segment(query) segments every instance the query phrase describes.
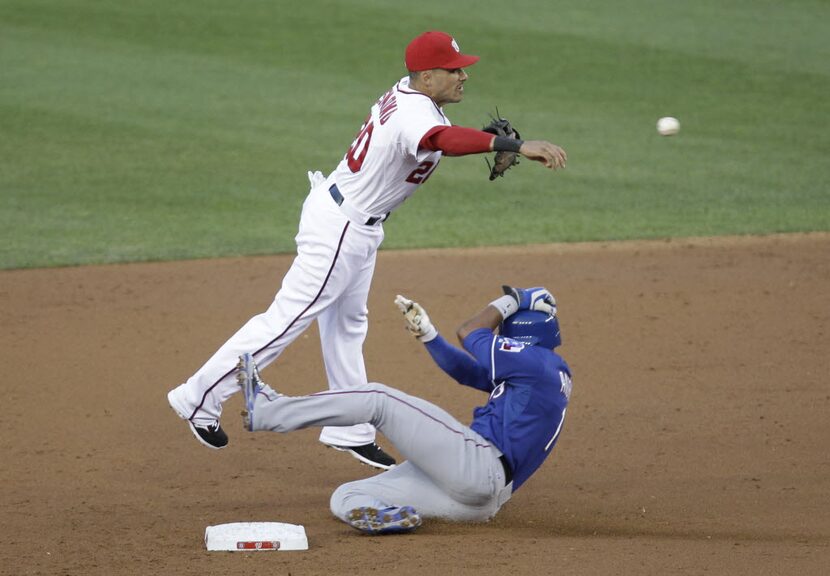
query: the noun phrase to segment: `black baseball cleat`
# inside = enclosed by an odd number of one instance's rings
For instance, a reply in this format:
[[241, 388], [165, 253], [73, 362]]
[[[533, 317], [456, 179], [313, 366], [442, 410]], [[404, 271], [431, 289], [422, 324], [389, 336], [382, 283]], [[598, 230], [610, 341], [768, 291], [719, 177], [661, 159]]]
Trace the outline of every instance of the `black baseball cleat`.
[[336, 450], [349, 453], [364, 464], [383, 470], [388, 470], [395, 466], [396, 460], [380, 448], [376, 443], [372, 442], [361, 446], [341, 446], [326, 444]]
[[197, 440], [209, 448], [216, 449], [220, 449], [224, 447], [228, 444], [228, 437], [218, 422], [205, 425], [198, 425], [191, 421], [187, 421], [190, 427]]
[[184, 394], [183, 390], [184, 384], [168, 392], [167, 396], [169, 404], [176, 414], [188, 423], [190, 429], [196, 439], [205, 446], [212, 449], [220, 449], [225, 447], [228, 443], [228, 436], [222, 429], [218, 421], [196, 424], [187, 416], [192, 413], [192, 407], [187, 404], [183, 398]]

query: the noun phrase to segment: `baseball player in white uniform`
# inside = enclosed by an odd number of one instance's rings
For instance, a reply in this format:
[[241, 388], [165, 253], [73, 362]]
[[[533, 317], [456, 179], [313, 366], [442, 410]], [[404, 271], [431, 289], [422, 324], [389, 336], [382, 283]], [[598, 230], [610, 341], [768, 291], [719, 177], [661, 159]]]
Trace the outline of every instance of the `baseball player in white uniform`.
[[[362, 350], [367, 330], [367, 302], [378, 249], [384, 237], [383, 221], [431, 176], [443, 154], [458, 155], [504, 150], [513, 150], [552, 169], [564, 167], [566, 157], [562, 148], [543, 140], [513, 140], [470, 128], [451, 126], [442, 106], [461, 101], [467, 75], [464, 69], [480, 58], [462, 53], [452, 36], [432, 30], [417, 37], [407, 46], [405, 60], [409, 73], [374, 103], [361, 128], [339, 165], [328, 177], [310, 172], [311, 189], [304, 203], [296, 241], [297, 255], [269, 309], [246, 322], [201, 368], [184, 383], [169, 392], [168, 401], [175, 412], [188, 423], [196, 439], [214, 450], [226, 446], [229, 439], [219, 423], [223, 402], [239, 390], [234, 375], [239, 356], [250, 351], [260, 369], [268, 365], [316, 319], [318, 323], [327, 378], [331, 390], [347, 389], [368, 383]], [[349, 453], [365, 463], [386, 470], [396, 462], [375, 444], [375, 428], [368, 424], [322, 428], [320, 442]]]

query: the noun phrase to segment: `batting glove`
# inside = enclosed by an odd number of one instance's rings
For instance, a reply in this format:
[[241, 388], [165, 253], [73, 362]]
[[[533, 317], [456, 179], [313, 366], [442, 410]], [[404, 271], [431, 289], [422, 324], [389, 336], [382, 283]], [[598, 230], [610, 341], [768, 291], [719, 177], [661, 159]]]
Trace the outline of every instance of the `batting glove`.
[[553, 315], [556, 313], [556, 304], [555, 299], [551, 293], [543, 287], [538, 287], [523, 289], [504, 285], [502, 288], [505, 294], [515, 300], [518, 310], [531, 310], [543, 312]]
[[419, 340], [424, 343], [431, 341], [438, 335], [437, 331], [432, 324], [426, 312], [421, 305], [401, 295], [396, 295], [395, 304], [404, 316], [405, 322], [405, 327]]
[[325, 182], [326, 178], [321, 171], [309, 171], [307, 172], [310, 188], [313, 189]]

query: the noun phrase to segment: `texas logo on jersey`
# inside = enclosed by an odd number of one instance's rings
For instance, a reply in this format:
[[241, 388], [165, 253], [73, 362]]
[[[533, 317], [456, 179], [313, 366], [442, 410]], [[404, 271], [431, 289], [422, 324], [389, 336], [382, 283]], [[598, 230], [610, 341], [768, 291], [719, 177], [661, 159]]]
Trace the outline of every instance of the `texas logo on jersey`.
[[516, 340], [509, 338], [504, 337], [500, 339], [499, 351], [511, 352], [515, 353], [520, 351], [524, 349], [525, 344]]

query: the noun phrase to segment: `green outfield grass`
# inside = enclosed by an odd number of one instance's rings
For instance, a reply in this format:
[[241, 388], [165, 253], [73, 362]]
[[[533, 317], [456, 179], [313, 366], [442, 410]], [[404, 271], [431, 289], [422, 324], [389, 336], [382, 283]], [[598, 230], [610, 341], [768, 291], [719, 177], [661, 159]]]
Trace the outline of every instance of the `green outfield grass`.
[[[387, 223], [385, 248], [453, 246], [830, 230], [830, 4], [821, 1], [633, 0], [628, 2], [478, 1], [400, 3], [383, 1], [167, 0], [0, 0], [0, 268], [291, 252], [308, 169], [332, 170], [342, 156], [374, 99], [403, 74], [403, 46], [419, 32], [433, 27], [453, 32], [464, 50], [483, 57], [470, 71], [465, 101], [446, 110], [457, 124], [481, 126], [496, 106], [520, 127], [525, 137], [551, 139], [569, 152], [568, 170], [554, 174], [525, 162], [500, 181], [488, 183], [482, 157], [448, 158], [426, 185]], [[680, 117], [682, 132], [672, 139], [657, 136], [654, 122], [665, 114]]]

